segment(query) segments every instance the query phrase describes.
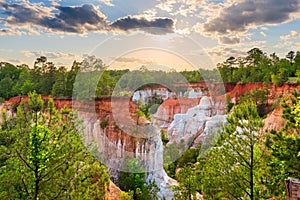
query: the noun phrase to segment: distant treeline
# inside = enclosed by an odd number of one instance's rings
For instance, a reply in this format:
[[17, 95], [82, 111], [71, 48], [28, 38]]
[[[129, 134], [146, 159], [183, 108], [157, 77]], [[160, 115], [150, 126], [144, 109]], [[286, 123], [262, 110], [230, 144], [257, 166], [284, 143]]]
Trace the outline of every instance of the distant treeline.
[[[0, 98], [9, 98], [18, 95], [25, 95], [34, 90], [40, 94], [51, 95], [55, 97], [67, 98], [84, 96], [93, 97], [112, 95], [113, 91], [124, 91], [144, 86], [146, 82], [149, 85], [154, 84], [171, 85], [175, 83], [194, 82], [207, 81], [241, 83], [256, 82], [274, 83], [280, 85], [288, 80], [299, 81], [300, 75], [300, 53], [291, 51], [287, 54], [286, 58], [281, 59], [274, 53], [269, 56], [258, 48], [254, 48], [247, 52], [247, 56], [235, 58], [231, 57], [222, 63], [219, 63], [217, 67], [211, 70], [203, 69], [196, 71], [184, 71], [178, 72], [172, 71], [168, 72], [164, 71], [149, 71], [146, 67], [142, 67], [141, 70], [131, 71], [127, 69], [121, 70], [108, 70], [103, 61], [92, 56], [86, 58], [81, 62], [74, 61], [69, 70], [63, 66], [56, 66], [51, 62], [47, 61], [46, 57], [42, 56], [36, 59], [33, 67], [31, 68], [26, 65], [15, 66], [9, 63], [1, 63], [0, 70]], [[74, 84], [76, 88], [76, 81], [80, 86], [78, 90], [74, 89]], [[94, 84], [96, 88], [88, 88]], [[127, 95], [119, 93], [117, 95]], [[181, 90], [184, 88], [175, 88]], [[79, 82], [74, 80], [80, 80]]]

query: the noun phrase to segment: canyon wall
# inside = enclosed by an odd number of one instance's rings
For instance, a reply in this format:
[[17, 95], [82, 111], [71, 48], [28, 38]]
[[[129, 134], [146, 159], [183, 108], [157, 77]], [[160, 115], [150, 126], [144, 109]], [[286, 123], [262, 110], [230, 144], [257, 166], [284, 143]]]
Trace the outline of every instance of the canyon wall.
[[[85, 136], [85, 143], [87, 147], [93, 154], [97, 158], [106, 165], [107, 165], [112, 176], [113, 181], [118, 182], [118, 171], [139, 172], [137, 168], [127, 168], [128, 163], [132, 158], [137, 158], [138, 164], [144, 167], [148, 175], [147, 181], [151, 183], [154, 179], [160, 189], [159, 196], [162, 198], [171, 199], [173, 195], [173, 191], [171, 189], [172, 179], [168, 177], [163, 168], [163, 145], [160, 136], [160, 130], [150, 124], [145, 118], [136, 115], [137, 107], [130, 97], [102, 97], [91, 101], [81, 102], [70, 99], [54, 99], [55, 106], [59, 109], [66, 107], [74, 109], [77, 113], [79, 118], [83, 119], [83, 125]], [[21, 96], [10, 99], [7, 103], [6, 108], [11, 109], [21, 102], [22, 99], [28, 101], [28, 96]], [[50, 96], [43, 96], [42, 98], [46, 101]]]
[[[200, 143], [205, 142], [206, 136], [215, 131], [221, 124], [226, 123], [224, 112], [226, 107], [225, 96], [230, 95], [234, 100], [238, 100], [240, 96], [251, 90], [264, 87], [263, 83], [237, 84], [211, 84], [203, 83], [199, 85], [194, 83], [195, 90], [201, 88], [204, 95], [210, 87], [210, 94], [197, 98], [190, 98], [184, 97], [175, 99], [168, 97], [159, 107], [156, 113], [152, 116], [153, 122], [152, 124], [144, 118], [137, 115], [137, 107], [130, 97], [104, 97], [85, 102], [78, 102], [71, 99], [54, 99], [54, 103], [58, 109], [65, 107], [74, 109], [83, 120], [86, 137], [86, 142], [94, 155], [102, 161], [109, 167], [115, 181], [117, 181], [117, 172], [121, 170], [126, 171], [126, 167], [124, 163], [133, 158], [138, 158], [148, 173], [148, 182], [155, 180], [159, 188], [161, 189], [160, 196], [166, 196], [169, 200], [173, 194], [169, 187], [176, 182], [168, 177], [163, 168], [164, 159], [163, 155], [174, 147], [182, 147], [177, 149], [180, 155], [186, 148], [195, 147]], [[294, 90], [300, 92], [300, 85], [291, 85], [285, 84], [280, 87], [270, 86], [269, 102], [274, 102], [279, 98], [289, 95]], [[273, 128], [278, 130], [285, 122], [281, 117], [281, 111], [278, 107], [266, 118], [265, 129]], [[12, 98], [6, 102], [5, 108], [11, 108], [20, 103], [22, 99], [27, 100], [28, 96], [21, 96]], [[160, 128], [167, 129], [169, 138], [169, 142], [164, 149], [160, 137]], [[42, 99], [47, 100], [49, 96], [42, 95]]]
[[166, 146], [166, 148], [173, 146], [178, 146], [177, 151], [180, 155], [182, 153], [187, 149], [192, 147], [194, 148], [203, 143], [207, 138], [206, 136], [210, 134], [215, 134], [222, 124], [226, 124], [226, 114], [219, 114], [215, 112], [216, 108], [216, 103], [212, 97], [204, 96], [201, 100], [199, 104], [195, 106], [190, 108], [185, 114], [175, 114], [174, 119], [168, 128], [168, 135], [169, 141]]
[[145, 119], [141, 120], [141, 116], [137, 117], [136, 112], [137, 108], [130, 97], [104, 97], [91, 102], [74, 102], [72, 106], [78, 113], [79, 117], [84, 119], [83, 123], [84, 123], [86, 138], [86, 144], [95, 148], [94, 155], [110, 168], [109, 170], [113, 177], [113, 181], [118, 182], [117, 176], [119, 171], [125, 171], [138, 173], [138, 168], [127, 168], [127, 164], [131, 159], [136, 158], [139, 165], [143, 166], [148, 175], [147, 181], [150, 182], [155, 181], [161, 191], [158, 194], [160, 198], [172, 199], [173, 195], [171, 187], [174, 181], [168, 177], [163, 168], [163, 145], [160, 136], [160, 129], [159, 129], [152, 125]]

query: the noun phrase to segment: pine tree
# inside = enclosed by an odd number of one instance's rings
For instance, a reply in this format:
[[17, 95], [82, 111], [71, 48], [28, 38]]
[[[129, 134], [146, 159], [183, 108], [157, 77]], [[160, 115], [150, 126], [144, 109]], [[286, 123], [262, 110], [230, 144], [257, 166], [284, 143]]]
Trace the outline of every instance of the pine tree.
[[0, 182], [0, 199], [99, 199], [103, 198], [105, 194], [105, 188], [108, 182], [109, 177], [104, 166], [95, 160], [85, 148], [82, 142], [82, 130], [78, 129], [78, 125], [79, 121], [74, 113], [67, 109], [61, 111], [57, 111], [54, 106], [53, 100], [48, 100], [48, 106], [44, 109], [44, 102], [39, 95], [34, 92], [29, 94], [29, 98], [28, 102], [22, 102], [17, 109], [16, 116], [9, 117], [4, 113], [4, 117], [0, 129], [0, 151], [1, 155]]
[[215, 199], [221, 198], [234, 199], [240, 199], [247, 196], [252, 200], [258, 198], [256, 194], [258, 194], [258, 184], [256, 180], [258, 173], [261, 157], [259, 145], [260, 143], [260, 136], [263, 123], [256, 108], [256, 104], [252, 102], [245, 102], [234, 107], [231, 114], [227, 118], [228, 125], [224, 126], [224, 130], [221, 134], [216, 146], [210, 150], [206, 157], [201, 159], [201, 163], [199, 166], [199, 170], [203, 176], [201, 180], [205, 194], [207, 197]]

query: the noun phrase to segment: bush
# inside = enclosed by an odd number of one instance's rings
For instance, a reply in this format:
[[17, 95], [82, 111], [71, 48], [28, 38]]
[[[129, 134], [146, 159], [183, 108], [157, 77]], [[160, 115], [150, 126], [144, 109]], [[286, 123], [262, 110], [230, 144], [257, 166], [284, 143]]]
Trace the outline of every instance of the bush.
[[164, 146], [168, 143], [169, 139], [168, 138], [168, 134], [165, 130], [161, 130], [161, 139], [163, 143]]
[[101, 121], [100, 126], [103, 130], [108, 124], [108, 121], [109, 120], [105, 119]]

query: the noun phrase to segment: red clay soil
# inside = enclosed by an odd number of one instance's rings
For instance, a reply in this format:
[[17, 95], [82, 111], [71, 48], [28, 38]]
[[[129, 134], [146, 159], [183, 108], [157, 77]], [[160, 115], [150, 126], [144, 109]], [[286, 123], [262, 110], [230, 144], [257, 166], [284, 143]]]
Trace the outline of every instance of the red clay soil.
[[184, 97], [176, 99], [170, 98], [169, 98], [162, 103], [159, 107], [156, 114], [155, 113], [155, 118], [160, 119], [169, 123], [174, 120], [173, 119], [175, 114], [184, 113], [186, 113], [188, 109], [195, 106], [199, 104], [201, 98], [191, 98]]
[[264, 130], [272, 130], [272, 129], [277, 131], [281, 129], [285, 124], [288, 121], [282, 118], [282, 116], [283, 108], [280, 106], [278, 106], [269, 114], [268, 115], [264, 122]]
[[236, 84], [234, 88], [229, 92], [225, 95], [230, 95], [233, 99], [234, 97], [238, 99], [241, 96], [247, 92], [248, 92], [255, 89], [256, 88], [263, 88], [264, 86], [264, 84], [262, 83], [249, 83], [245, 84]]
[[104, 200], [120, 200], [120, 195], [121, 191], [119, 187], [117, 187], [111, 180], [109, 186], [107, 190], [107, 194], [105, 195]]
[[[268, 97], [269, 98], [269, 102], [273, 102], [277, 99], [292, 93], [294, 91], [300, 92], [300, 84], [284, 84], [281, 86], [275, 86], [274, 84], [270, 84], [270, 89], [269, 91], [270, 93]], [[236, 84], [234, 88], [229, 92], [226, 93], [226, 95], [230, 95], [232, 99], [233, 98], [239, 99], [245, 93], [255, 89], [256, 88], [263, 88], [265, 87], [263, 83], [248, 83], [246, 84]]]

